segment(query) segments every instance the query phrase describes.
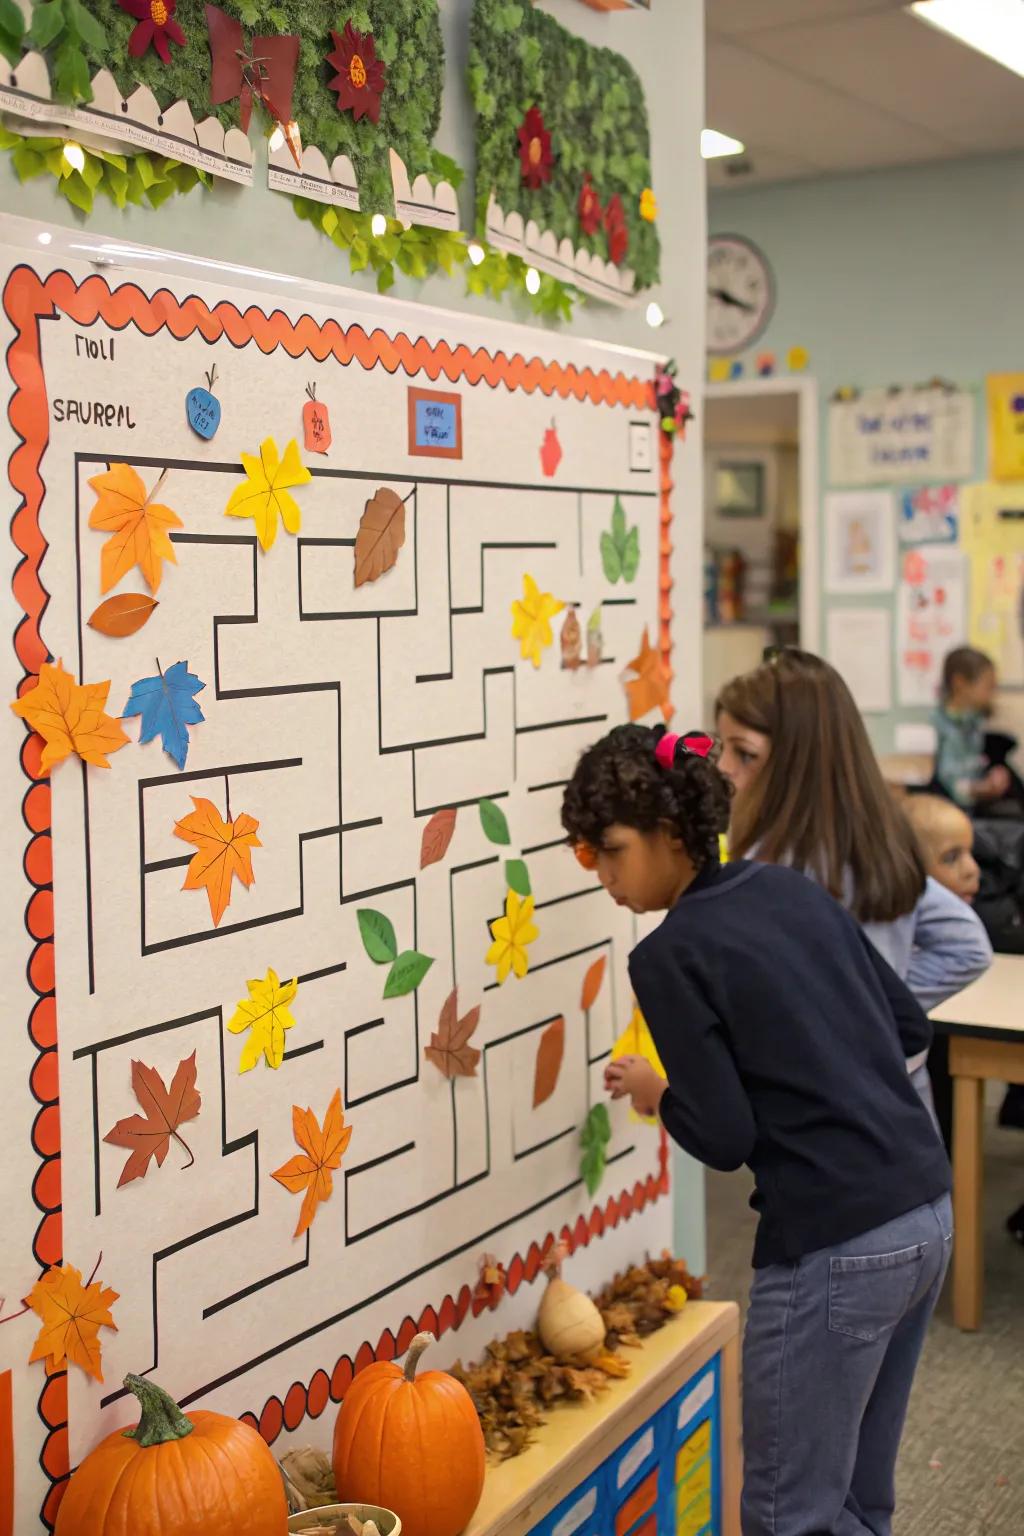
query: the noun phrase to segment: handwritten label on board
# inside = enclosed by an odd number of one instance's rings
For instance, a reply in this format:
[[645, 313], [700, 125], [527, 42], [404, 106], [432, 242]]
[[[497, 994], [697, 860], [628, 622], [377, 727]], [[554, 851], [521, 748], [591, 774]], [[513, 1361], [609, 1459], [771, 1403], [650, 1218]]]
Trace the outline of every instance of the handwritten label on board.
[[864, 485], [926, 480], [956, 480], [970, 477], [974, 467], [974, 398], [969, 392], [936, 387], [887, 391], [883, 389], [870, 390], [852, 399], [832, 401], [829, 408], [829, 480], [836, 485]]
[[408, 391], [408, 451], [410, 455], [461, 459], [462, 455], [462, 400], [459, 394], [410, 387]]

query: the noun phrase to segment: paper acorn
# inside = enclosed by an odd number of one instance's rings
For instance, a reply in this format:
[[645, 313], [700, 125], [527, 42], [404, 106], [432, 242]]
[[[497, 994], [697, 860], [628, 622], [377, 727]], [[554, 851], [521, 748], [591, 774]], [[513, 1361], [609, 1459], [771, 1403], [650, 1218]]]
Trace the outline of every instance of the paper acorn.
[[212, 391], [217, 378], [216, 364], [205, 375], [207, 382], [206, 387], [196, 386], [189, 391], [186, 397], [186, 413], [189, 425], [202, 439], [209, 440], [214, 437], [221, 421], [221, 404]]

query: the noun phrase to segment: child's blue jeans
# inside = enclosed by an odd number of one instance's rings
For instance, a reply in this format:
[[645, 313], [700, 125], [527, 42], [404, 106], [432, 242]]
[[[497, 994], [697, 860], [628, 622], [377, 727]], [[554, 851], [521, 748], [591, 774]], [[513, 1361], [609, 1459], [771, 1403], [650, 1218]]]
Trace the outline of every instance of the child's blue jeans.
[[895, 1464], [916, 1365], [949, 1262], [952, 1231], [951, 1200], [946, 1196], [859, 1237], [788, 1264], [756, 1270], [744, 1343], [744, 1474], [742, 1536], [890, 1536], [895, 1497]]

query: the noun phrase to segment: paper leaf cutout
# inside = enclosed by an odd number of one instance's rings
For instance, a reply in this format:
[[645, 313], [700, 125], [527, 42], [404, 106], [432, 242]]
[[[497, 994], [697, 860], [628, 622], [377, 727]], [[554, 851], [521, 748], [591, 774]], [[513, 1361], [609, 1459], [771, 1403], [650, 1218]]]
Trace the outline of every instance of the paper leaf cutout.
[[420, 868], [423, 869], [441, 860], [447, 851], [454, 833], [457, 819], [457, 808], [445, 808], [435, 813], [424, 828], [421, 845]]
[[506, 896], [505, 915], [489, 924], [493, 942], [485, 957], [486, 963], [495, 965], [498, 985], [503, 985], [511, 970], [520, 979], [527, 974], [529, 967], [528, 945], [539, 937], [539, 931], [533, 923], [534, 901], [532, 896], [522, 899], [511, 889]]
[[195, 1159], [189, 1146], [178, 1133], [179, 1126], [199, 1116], [202, 1098], [196, 1089], [196, 1052], [179, 1062], [169, 1090], [158, 1071], [136, 1060], [131, 1062], [132, 1088], [144, 1113], [120, 1119], [103, 1138], [106, 1143], [130, 1150], [130, 1155], [123, 1168], [116, 1187], [144, 1177], [153, 1158], [161, 1167], [169, 1150], [171, 1138], [178, 1142], [189, 1157], [183, 1168], [191, 1166]]
[[413, 991], [419, 986], [434, 962], [433, 959], [415, 950], [407, 950], [398, 955], [391, 968], [385, 986], [383, 995], [386, 1000], [403, 996]]
[[555, 426], [553, 422], [545, 431], [540, 451], [540, 458], [542, 470], [546, 477], [554, 477], [563, 455], [561, 446]]
[[233, 491], [225, 510], [225, 516], [253, 518], [260, 546], [265, 552], [274, 544], [277, 533], [279, 515], [287, 532], [295, 536], [301, 529], [301, 511], [289, 489], [307, 483], [312, 479], [311, 471], [301, 462], [297, 440], [290, 439], [281, 458], [274, 437], [268, 437], [261, 443], [258, 457], [243, 452], [240, 456], [247, 479]]
[[450, 993], [443, 1006], [438, 1021], [438, 1029], [432, 1033], [430, 1043], [424, 1050], [425, 1057], [449, 1080], [457, 1076], [471, 1077], [476, 1075], [481, 1052], [468, 1043], [480, 1021], [480, 1006], [475, 1007], [458, 1019], [457, 987]]
[[602, 1101], [591, 1107], [580, 1134], [580, 1145], [583, 1150], [580, 1165], [580, 1173], [586, 1184], [589, 1194], [593, 1197], [602, 1182], [606, 1168], [607, 1148], [611, 1138], [611, 1125], [607, 1107]]
[[508, 887], [522, 897], [529, 897], [532, 893], [531, 884], [528, 869], [524, 861], [520, 860], [507, 860], [505, 866], [506, 880]]
[[269, 1068], [278, 1069], [284, 1057], [285, 1032], [296, 1024], [289, 1008], [297, 993], [298, 983], [297, 978], [282, 984], [273, 968], [268, 968], [265, 979], [248, 979], [249, 998], [239, 1001], [226, 1027], [233, 1033], [251, 1032], [240, 1057], [239, 1074], [251, 1070], [263, 1055]]
[[140, 743], [146, 744], [160, 735], [164, 749], [180, 769], [184, 771], [189, 745], [187, 726], [202, 723], [205, 718], [194, 696], [206, 686], [196, 675], [189, 672], [186, 661], [178, 661], [164, 672], [134, 682], [122, 717], [140, 716], [141, 720]]
[[106, 593], [137, 565], [152, 592], [160, 587], [164, 559], [176, 564], [176, 555], [168, 530], [183, 527], [180, 517], [168, 507], [152, 500], [159, 492], [167, 471], [163, 472], [149, 493], [135, 468], [123, 463], [112, 463], [106, 473], [90, 478], [89, 485], [97, 494], [97, 500], [90, 514], [89, 528], [111, 533], [101, 552], [101, 592]]
[[603, 984], [606, 967], [606, 956], [602, 955], [589, 967], [583, 981], [580, 1006], [582, 1011], [587, 1012], [594, 1004]]
[[363, 944], [369, 958], [377, 964], [388, 964], [395, 961], [398, 954], [397, 941], [393, 926], [385, 915], [372, 909], [359, 909], [356, 915]]
[[57, 763], [75, 752], [84, 762], [109, 769], [108, 756], [128, 743], [129, 739], [118, 720], [104, 713], [111, 682], [78, 685], [59, 660], [56, 664], [41, 663], [37, 685], [11, 704], [12, 710], [43, 738], [46, 744], [42, 753], [40, 767], [44, 776]]
[[[647, 1060], [661, 1077], [666, 1078], [667, 1074], [658, 1053], [648, 1025], [639, 1008], [634, 1004], [630, 1022], [613, 1045], [610, 1059], [614, 1061], [625, 1055], [638, 1055]], [[659, 1124], [659, 1116], [642, 1116], [630, 1109], [630, 1120], [651, 1125]]]
[[260, 822], [243, 812], [231, 821], [223, 820], [212, 801], [201, 797], [191, 797], [195, 810], [175, 823], [174, 834], [198, 849], [191, 859], [182, 890], [206, 889], [213, 923], [216, 928], [230, 902], [232, 881], [235, 877], [247, 888], [254, 883], [250, 850], [262, 846], [256, 834]]
[[620, 500], [616, 495], [613, 509], [611, 531], [601, 533], [600, 544], [603, 570], [607, 580], [613, 584], [621, 579], [629, 584], [636, 579], [640, 554], [638, 525], [627, 529], [626, 517]]
[[482, 828], [488, 840], [495, 844], [506, 846], [510, 844], [510, 834], [507, 820], [501, 808], [492, 800], [484, 798], [479, 801], [479, 812]]
[[380, 487], [374, 497], [366, 502], [356, 538], [354, 556], [354, 583], [356, 587], [375, 581], [396, 565], [399, 552], [405, 541], [405, 504], [396, 492], [386, 487]]
[[549, 593], [541, 592], [533, 578], [524, 572], [523, 581], [524, 594], [522, 599], [514, 601], [511, 607], [513, 619], [512, 636], [520, 641], [522, 659], [530, 659], [536, 669], [540, 667], [542, 651], [553, 644], [553, 635], [550, 619], [564, 608], [564, 604]]
[[666, 721], [671, 717], [672, 707], [669, 701], [669, 679], [658, 651], [650, 645], [648, 631], [645, 625], [640, 654], [628, 663], [627, 670], [633, 673], [633, 677], [626, 680], [625, 684], [629, 702], [630, 720], [637, 721], [656, 707], [660, 709]]
[[321, 1128], [311, 1108], [303, 1110], [293, 1105], [293, 1132], [295, 1141], [303, 1150], [270, 1175], [292, 1193], [305, 1193], [293, 1238], [297, 1238], [310, 1227], [321, 1201], [328, 1200], [333, 1190], [332, 1171], [338, 1168], [351, 1139], [352, 1127], [345, 1127], [340, 1088], [332, 1096]]
[[622, 574], [621, 560], [612, 535], [607, 532], [602, 532], [600, 536], [600, 547], [603, 571], [607, 580], [613, 584], [619, 581]]
[[565, 1040], [565, 1019], [559, 1016], [541, 1033], [536, 1056], [532, 1107], [536, 1108], [551, 1098], [556, 1088], [563, 1060]]
[[222, 408], [219, 400], [211, 391], [216, 371], [214, 367], [209, 375], [211, 388], [196, 386], [186, 394], [186, 415], [189, 426], [203, 439], [208, 441], [213, 438], [221, 422]]
[[101, 1325], [117, 1331], [109, 1309], [119, 1297], [118, 1293], [94, 1280], [83, 1286], [81, 1272], [67, 1264], [52, 1267], [38, 1280], [25, 1300], [27, 1306], [40, 1317], [42, 1324], [28, 1361], [45, 1360], [49, 1371], [58, 1371], [65, 1363], [77, 1365], [99, 1382], [103, 1381], [101, 1366], [101, 1344], [98, 1336]]
[[157, 600], [145, 594], [125, 593], [110, 597], [97, 607], [87, 621], [90, 627], [109, 637], [120, 638], [134, 634], [146, 624], [158, 604]]
[[304, 445], [307, 452], [326, 454], [332, 442], [332, 434], [328, 406], [315, 398], [315, 386], [306, 386], [309, 397], [305, 402], [302, 409], [302, 416], [304, 435]]

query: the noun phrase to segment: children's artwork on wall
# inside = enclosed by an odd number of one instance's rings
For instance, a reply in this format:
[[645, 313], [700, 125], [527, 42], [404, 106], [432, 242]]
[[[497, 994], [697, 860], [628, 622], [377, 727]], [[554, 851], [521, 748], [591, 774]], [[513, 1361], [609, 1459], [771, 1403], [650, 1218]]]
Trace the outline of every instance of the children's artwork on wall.
[[948, 651], [964, 641], [967, 629], [966, 580], [965, 557], [959, 550], [936, 547], [922, 547], [903, 554], [897, 602], [897, 638], [896, 651], [899, 705], [929, 707], [937, 704], [943, 660]]
[[956, 480], [969, 478], [974, 472], [974, 433], [975, 401], [972, 393], [938, 383], [928, 387], [847, 391], [830, 402], [828, 427], [829, 481], [838, 486]]
[[[40, 1324], [34, 1314], [4, 1326], [18, 1456], [15, 1529], [27, 1536], [53, 1517], [66, 1474], [106, 1432], [133, 1420], [122, 1378], [155, 1370], [176, 1401], [245, 1416], [272, 1444], [282, 1432], [328, 1444], [336, 1402], [358, 1368], [404, 1352], [418, 1327], [439, 1333], [438, 1365], [480, 1353], [495, 1324], [469, 1316], [482, 1252], [507, 1272], [506, 1326], [529, 1325], [543, 1255], [559, 1237], [577, 1252], [576, 1280], [590, 1289], [671, 1240], [665, 1138], [603, 1098], [603, 1065], [631, 1012], [626, 959], [637, 929], [565, 847], [559, 804], [578, 752], [632, 712], [623, 676], [650, 634], [646, 707], [671, 715], [662, 596], [670, 539], [667, 491], [630, 473], [630, 426], [655, 414], [653, 357], [381, 299], [371, 332], [357, 297], [321, 307], [253, 289], [244, 294], [122, 256], [112, 271], [46, 254], [22, 224], [0, 251], [9, 405], [13, 649], [7, 648], [8, 738], [0, 779], [25, 885], [26, 925], [10, 924], [8, 1098], [2, 1130], [8, 1298], [29, 1297], [43, 1270], [95, 1297], [96, 1349], [65, 1375], [28, 1362]], [[458, 457], [423, 456], [409, 440], [409, 391], [438, 383], [458, 402]], [[82, 705], [45, 762], [30, 706], [39, 672], [53, 695]], [[223, 424], [212, 441], [194, 432], [180, 402], [214, 365]], [[619, 509], [642, 554], [626, 582], [609, 579], [600, 547]], [[88, 624], [109, 577], [109, 596], [159, 597], [135, 629]], [[343, 432], [305, 453], [299, 419], [311, 380]], [[567, 611], [587, 633], [587, 666], [561, 667], [558, 643]], [[555, 412], [565, 460], [553, 479], [537, 454]], [[75, 340], [87, 332], [103, 355], [81, 356]]]
[[892, 616], [887, 608], [860, 606], [833, 606], [828, 611], [826, 653], [829, 661], [843, 677], [859, 709], [865, 713], [886, 713], [892, 706], [891, 672], [892, 650]]
[[992, 479], [999, 481], [1024, 479], [1024, 372], [989, 375], [986, 385], [989, 431], [989, 472]]
[[989, 482], [968, 487], [964, 492], [960, 539], [970, 565], [969, 642], [993, 657], [1002, 688], [1024, 688], [1024, 480], [1004, 483]]
[[827, 493], [824, 502], [825, 526], [826, 589], [830, 594], [845, 595], [872, 594], [890, 591], [894, 585], [895, 525], [894, 497], [890, 491], [841, 492]]
[[475, 0], [470, 33], [469, 87], [476, 111], [476, 196], [478, 232], [499, 250], [510, 252], [592, 296], [621, 306], [658, 281], [660, 257], [655, 190], [651, 185], [649, 128], [642, 84], [634, 69], [621, 55], [585, 42], [535, 7], [506, 5], [505, 0]]
[[957, 541], [959, 526], [959, 487], [954, 484], [924, 486], [905, 490], [900, 494], [899, 539], [901, 544], [910, 545], [925, 543], [953, 543]]

